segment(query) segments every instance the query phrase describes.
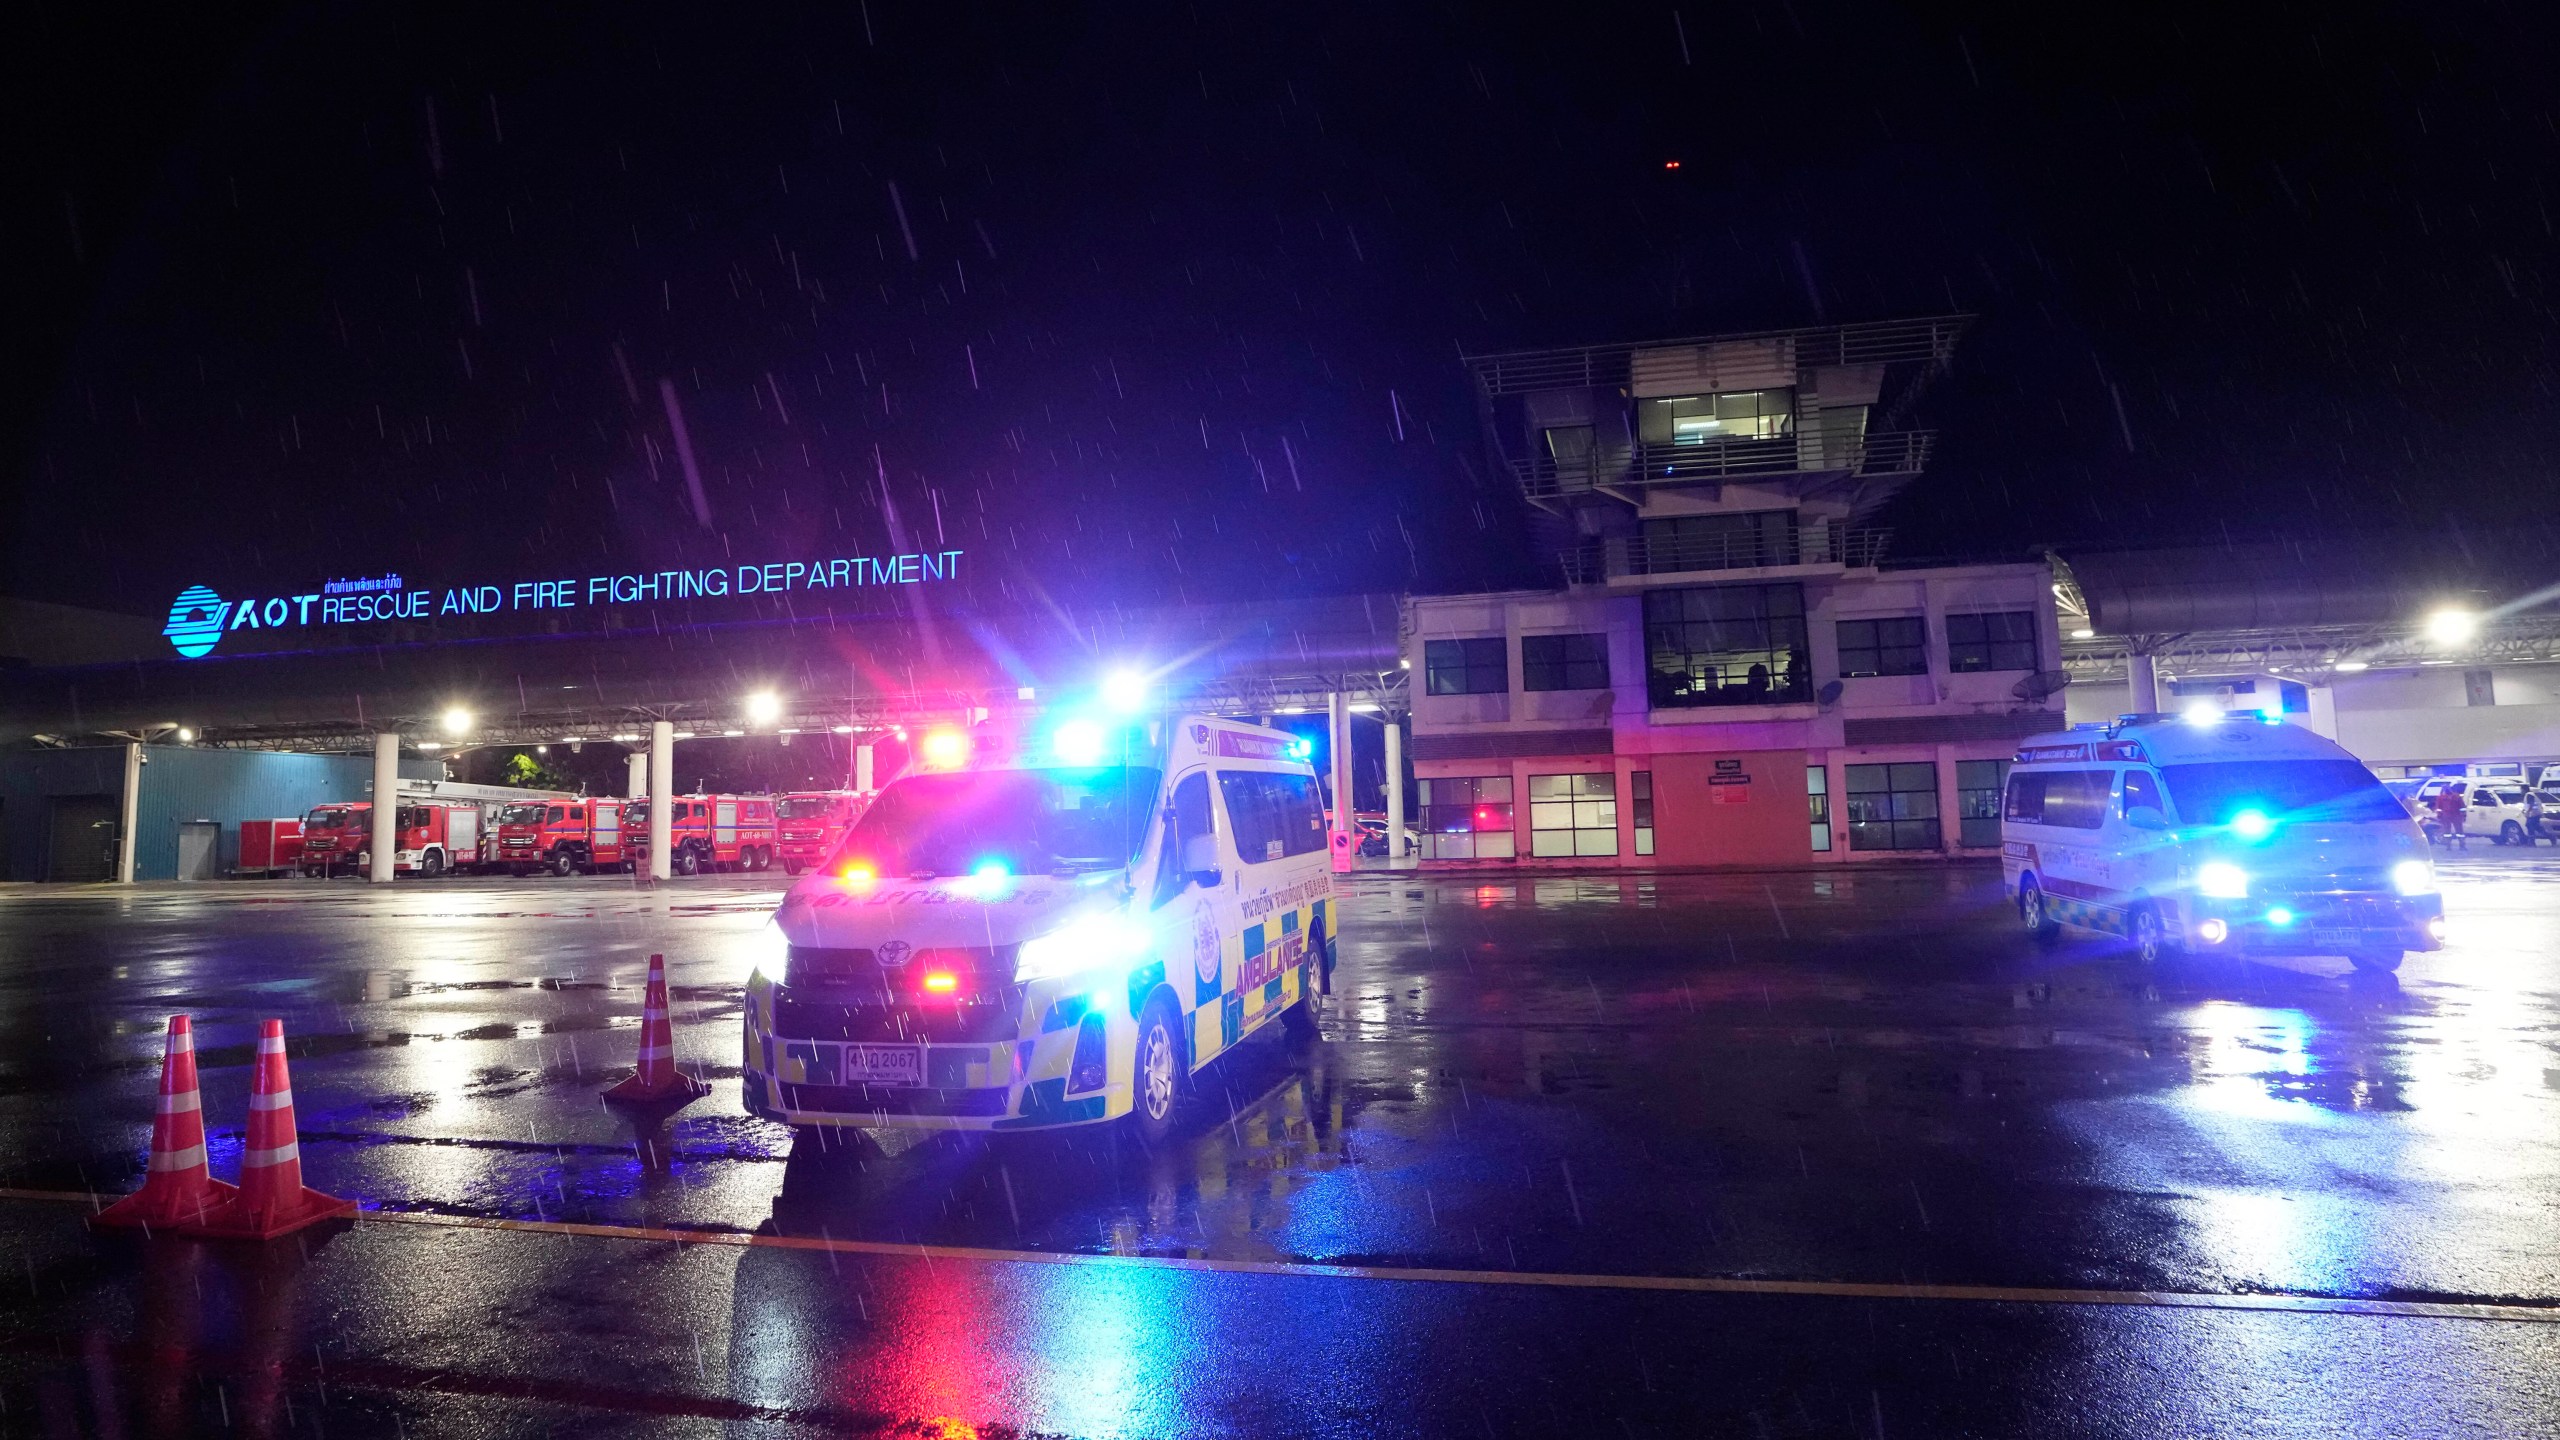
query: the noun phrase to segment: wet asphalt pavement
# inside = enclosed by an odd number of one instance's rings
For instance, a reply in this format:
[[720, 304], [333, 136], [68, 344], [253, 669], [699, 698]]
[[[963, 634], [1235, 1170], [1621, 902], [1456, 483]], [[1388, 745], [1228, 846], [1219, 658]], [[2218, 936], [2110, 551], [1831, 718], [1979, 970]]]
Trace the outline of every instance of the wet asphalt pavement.
[[[1321, 1044], [1254, 1043], [1211, 1072], [1176, 1145], [1153, 1154], [1109, 1132], [805, 1145], [738, 1110], [739, 970], [779, 884], [707, 878], [644, 891], [622, 878], [0, 890], [0, 1188], [0, 1366], [0, 1434], [1769, 1435], [2560, 1435], [2560, 860], [2485, 855], [2447, 865], [2453, 946], [2378, 984], [2328, 960], [2140, 967], [2094, 939], [2042, 950], [2016, 931], [1986, 867], [1635, 878], [1356, 878], [1345, 902], [1343, 963]], [[394, 1213], [264, 1248], [89, 1236], [83, 1205], [30, 1192], [122, 1192], [139, 1183], [166, 1015], [195, 1015], [215, 1174], [237, 1170], [256, 1022], [284, 1017], [309, 1182]], [[669, 955], [680, 1058], [715, 1087], [657, 1135], [640, 1135], [594, 1097], [631, 1064], [647, 953]], [[2330, 1299], [2418, 1302], [2413, 1313], [2359, 1313]]]

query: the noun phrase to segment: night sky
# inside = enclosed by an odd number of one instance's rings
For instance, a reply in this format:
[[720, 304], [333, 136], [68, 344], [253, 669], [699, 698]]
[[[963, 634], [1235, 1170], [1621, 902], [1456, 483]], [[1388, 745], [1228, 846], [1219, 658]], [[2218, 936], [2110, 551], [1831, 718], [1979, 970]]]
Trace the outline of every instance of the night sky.
[[[1459, 352], [1969, 310], [1983, 317], [1920, 418], [1943, 432], [1934, 472], [1894, 505], [1902, 555], [2020, 556], [2043, 544], [2118, 545], [2400, 530], [2427, 548], [2493, 535], [2547, 556], [2554, 505], [2554, 27], [2548, 8], [2255, 6], [2031, 7], [1996, 20], [1941, 6], [999, 7], [861, 0], [778, 18], [761, 7], [256, 7], [137, 23], [55, 3], [34, 11], [13, 42], [5, 514], [3, 592], [154, 613], [185, 583], [253, 590], [391, 569], [443, 583], [909, 548], [966, 547], [989, 600], [1111, 601], [1548, 583], [1515, 495], [1490, 467]], [[672, 446], [660, 381], [676, 390], [703, 478], [698, 508]]]

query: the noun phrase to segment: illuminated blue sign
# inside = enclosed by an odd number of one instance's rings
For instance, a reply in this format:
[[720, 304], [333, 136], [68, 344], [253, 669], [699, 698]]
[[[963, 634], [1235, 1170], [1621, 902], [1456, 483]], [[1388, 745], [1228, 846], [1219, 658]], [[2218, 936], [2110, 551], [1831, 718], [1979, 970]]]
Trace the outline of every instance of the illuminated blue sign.
[[328, 581], [319, 592], [225, 601], [207, 586], [192, 585], [176, 596], [164, 633], [182, 657], [202, 658], [230, 632], [391, 621], [430, 621], [443, 617], [529, 611], [553, 612], [601, 606], [928, 583], [955, 579], [963, 550], [947, 550], [629, 574], [523, 580], [507, 585], [409, 588], [399, 574]]

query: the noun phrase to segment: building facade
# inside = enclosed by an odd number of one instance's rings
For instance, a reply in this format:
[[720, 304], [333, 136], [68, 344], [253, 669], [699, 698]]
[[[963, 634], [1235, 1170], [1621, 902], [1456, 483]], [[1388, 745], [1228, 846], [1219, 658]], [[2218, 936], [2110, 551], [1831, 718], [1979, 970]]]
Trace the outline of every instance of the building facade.
[[1402, 661], [1409, 669], [1421, 860], [1426, 867], [1796, 865], [1998, 851], [1998, 798], [2015, 739], [2061, 723], [2061, 647], [2049, 571], [2041, 562], [1896, 568], [1867, 516], [1923, 468], [1934, 437], [1902, 423], [1965, 323], [1952, 318], [1476, 358], [1472, 363], [1493, 447], [1562, 542], [1559, 590], [1414, 597], [1406, 605]]

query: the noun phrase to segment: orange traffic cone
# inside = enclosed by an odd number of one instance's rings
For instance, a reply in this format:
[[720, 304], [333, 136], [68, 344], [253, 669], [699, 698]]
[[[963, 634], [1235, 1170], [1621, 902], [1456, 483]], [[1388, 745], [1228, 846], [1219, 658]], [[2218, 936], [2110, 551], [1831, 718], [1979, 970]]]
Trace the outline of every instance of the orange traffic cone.
[[106, 1226], [168, 1227], [200, 1216], [235, 1195], [235, 1187], [210, 1178], [189, 1015], [170, 1017], [146, 1178], [142, 1189], [91, 1217], [91, 1224]]
[[637, 1103], [688, 1102], [708, 1093], [710, 1086], [676, 1069], [663, 954], [653, 954], [650, 958], [636, 1073], [605, 1091], [606, 1100]]
[[265, 1020], [258, 1045], [238, 1194], [203, 1217], [180, 1226], [182, 1233], [219, 1238], [271, 1239], [321, 1221], [355, 1215], [356, 1203], [304, 1187], [281, 1020]]

